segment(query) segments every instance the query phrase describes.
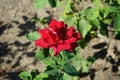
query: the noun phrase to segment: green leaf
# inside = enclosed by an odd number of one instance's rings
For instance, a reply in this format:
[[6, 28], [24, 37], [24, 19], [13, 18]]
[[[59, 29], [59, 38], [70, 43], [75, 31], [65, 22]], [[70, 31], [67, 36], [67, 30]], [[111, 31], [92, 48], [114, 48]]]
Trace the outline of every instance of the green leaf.
[[106, 7], [107, 6], [103, 7], [100, 9], [100, 13], [102, 13], [100, 15], [104, 18], [106, 18], [108, 16], [110, 16], [108, 15], [117, 11], [117, 7], [112, 6]]
[[65, 7], [65, 13], [69, 13], [71, 10], [71, 3], [70, 5], [71, 1], [72, 0], [68, 0], [68, 1]]
[[44, 51], [42, 48], [41, 50], [37, 51], [36, 55], [35, 55], [38, 59], [43, 60], [45, 58], [44, 54], [43, 50]]
[[88, 21], [87, 25], [88, 27], [87, 32], [89, 32], [90, 31], [92, 27], [90, 23]]
[[27, 37], [26, 35], [27, 39], [32, 40], [30, 41], [34, 41], [40, 38], [40, 34], [36, 31], [35, 31], [33, 32], [32, 32], [28, 34], [27, 33]]
[[71, 11], [71, 5], [69, 5], [65, 8], [65, 12], [68, 13]]
[[36, 76], [34, 80], [43, 80], [43, 78], [48, 78], [48, 74], [46, 73], [40, 73], [40, 74]]
[[60, 56], [62, 55], [58, 55], [55, 57], [53, 57], [53, 60], [56, 62], [57, 66], [64, 64], [64, 61], [61, 59], [64, 59]]
[[103, 26], [102, 27], [101, 26], [99, 30], [98, 28], [98, 35], [99, 37], [103, 37], [107, 36], [107, 27]]
[[50, 75], [56, 75], [58, 73], [58, 69], [56, 68], [50, 67], [52, 66], [47, 66], [47, 69], [46, 67], [45, 73], [49, 74]]
[[53, 58], [48, 57], [43, 60], [43, 61], [47, 67], [48, 66], [49, 66], [53, 68], [57, 68], [59, 66], [57, 65], [56, 64], [55, 60], [51, 59]]
[[120, 4], [120, 0], [117, 0], [118, 4]]
[[114, 22], [113, 23], [114, 29], [116, 32], [120, 31], [120, 14], [117, 14], [114, 18]]
[[49, 53], [49, 49], [43, 48], [44, 49], [39, 49], [41, 50], [37, 51], [36, 55], [35, 55], [38, 59], [43, 60], [46, 58], [49, 58], [50, 57]]
[[83, 38], [85, 38], [86, 35], [88, 31], [88, 27], [87, 23], [85, 19], [80, 19], [82, 20], [79, 20], [78, 26], [78, 30], [79, 30]]
[[19, 76], [22, 80], [32, 80], [32, 78], [31, 74], [26, 71], [24, 71], [20, 73]]
[[111, 24], [113, 20], [111, 19], [105, 19], [102, 21], [106, 24], [110, 25]]
[[102, 18], [106, 18], [108, 14], [109, 14], [108, 9], [107, 7], [104, 7], [100, 9], [100, 13], [102, 14], [100, 14]]
[[94, 26], [98, 28], [99, 28], [100, 24], [99, 20], [97, 19], [92, 19], [94, 20], [90, 20], [90, 23]]
[[73, 26], [75, 23], [77, 19], [75, 15], [69, 15], [71, 16], [67, 16], [64, 21], [68, 26]]
[[78, 17], [82, 18], [85, 18], [86, 16], [86, 9], [84, 10], [78, 12], [78, 13], [80, 16]]
[[72, 59], [74, 57], [75, 53], [71, 53], [73, 52], [63, 50], [63, 52], [62, 50], [60, 54], [63, 54], [64, 58], [64, 60], [65, 62], [69, 60], [70, 59]]
[[87, 8], [85, 11], [86, 14], [88, 19], [91, 20], [96, 19], [99, 15], [99, 11], [97, 7], [93, 7], [95, 8]]
[[[118, 7], [114, 6], [109, 6], [108, 9], [107, 9], [109, 13], [116, 12], [118, 9]], [[106, 6], [106, 8], [107, 8], [107, 7]], [[120, 0], [119, 0], [119, 1], [120, 1]]]
[[43, 80], [41, 77], [41, 75], [37, 75], [33, 80]]
[[93, 4], [97, 7], [99, 7], [101, 3], [101, 1], [99, 0], [93, 0]]
[[60, 0], [62, 1], [58, 0], [57, 1], [57, 7], [62, 7], [60, 6], [66, 5], [69, 0]]
[[63, 80], [72, 80], [72, 76], [71, 76], [66, 73], [64, 73], [63, 78]]
[[[62, 75], [62, 80], [78, 80], [79, 77], [77, 76], [70, 76], [69, 74], [65, 73]], [[58, 78], [58, 80], [59, 80], [59, 79]]]
[[72, 64], [68, 63], [66, 63], [65, 65], [64, 63], [63, 70], [63, 71], [67, 73], [72, 76], [78, 76], [79, 73], [78, 72]]
[[48, 0], [49, 3], [51, 7], [56, 7], [57, 3], [56, 0]]
[[32, 70], [30, 74], [31, 74], [33, 80], [38, 74], [38, 71], [36, 70]]
[[85, 61], [83, 61], [81, 65], [82, 69], [83, 74], [84, 73], [88, 73], [89, 71], [89, 67], [87, 66]]
[[[82, 61], [83, 61], [83, 59], [82, 55], [78, 52], [76, 56], [75, 56], [73, 60], [73, 64], [78, 71], [80, 70]], [[79, 48], [78, 47], [78, 49], [79, 49]]]
[[57, 73], [56, 80], [63, 80], [63, 73], [59, 73], [58, 75]]
[[80, 69], [81, 61], [80, 60], [75, 60], [77, 61], [73, 61], [75, 62], [73, 63], [77, 71], [78, 70]]
[[34, 0], [34, 7], [37, 9], [42, 9], [47, 5], [48, 1], [49, 0]]

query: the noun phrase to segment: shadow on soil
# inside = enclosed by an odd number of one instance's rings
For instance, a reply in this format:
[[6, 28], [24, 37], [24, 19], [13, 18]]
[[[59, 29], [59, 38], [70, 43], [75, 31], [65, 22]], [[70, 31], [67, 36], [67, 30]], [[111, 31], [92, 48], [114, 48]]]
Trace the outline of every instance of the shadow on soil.
[[[23, 43], [19, 41], [15, 41], [12, 43], [4, 42], [0, 42], [0, 67], [1, 67], [3, 62], [4, 64], [5, 62], [6, 66], [12, 63], [14, 60], [10, 60], [9, 59], [10, 56], [12, 59], [15, 59], [16, 54], [15, 53], [19, 51], [19, 52], [23, 52], [22, 53], [17, 59], [18, 60], [15, 60], [17, 62], [13, 62], [15, 63], [11, 65], [12, 69], [12, 71], [14, 70], [13, 69], [20, 65], [20, 61], [23, 57], [21, 56], [26, 55], [28, 57], [34, 57], [35, 55], [35, 53], [34, 53], [36, 49], [35, 47], [33, 50], [33, 52], [29, 53], [31, 52], [27, 52], [28, 48], [28, 46], [32, 43], [30, 42]], [[20, 26], [17, 27], [22, 30], [21, 31], [16, 37], [19, 37], [24, 36], [28, 33], [29, 33], [30, 30], [36, 30], [35, 23], [36, 22], [32, 22], [30, 18], [29, 20], [27, 16], [22, 16], [22, 17], [25, 22], [24, 24], [21, 24], [17, 21], [12, 21], [14, 22], [7, 24], [3, 24], [5, 23], [1, 21], [0, 24], [0, 36], [2, 35], [6, 35], [8, 34], [4, 34], [5, 30], [12, 28], [14, 29], [12, 25], [14, 23]], [[8, 78], [10, 80], [18, 80], [20, 79], [16, 76], [20, 73], [16, 71], [14, 72], [13, 72], [5, 70], [4, 70], [0, 68], [0, 75], [9, 75], [5, 78]], [[12, 48], [14, 48], [10, 46], [13, 46], [17, 48], [17, 49], [14, 50], [16, 51], [12, 51]], [[5, 57], [7, 60], [8, 61], [4, 61]], [[36, 19], [36, 17], [31, 18], [34, 19]]]
[[[94, 57], [97, 59], [95, 60], [100, 59], [105, 60], [112, 65], [108, 67], [103, 67], [103, 71], [102, 69], [103, 72], [107, 70], [111, 67], [111, 72], [110, 70], [111, 74], [114, 73], [118, 75], [120, 75], [119, 73], [120, 61], [120, 49], [119, 51], [118, 47], [115, 46], [114, 48], [114, 52], [113, 55], [114, 53], [116, 57], [114, 59], [113, 56], [107, 56], [108, 52], [107, 53], [108, 48], [108, 44], [105, 42], [101, 42], [103, 43], [99, 43], [97, 44], [92, 46], [93, 49], [100, 50], [98, 52], [94, 53], [93, 57]], [[80, 73], [80, 76], [81, 78], [89, 76], [90, 78], [90, 80], [94, 80], [94, 79], [96, 75], [95, 75], [97, 71], [96, 69], [90, 69], [90, 72], [88, 73]], [[113, 77], [115, 77], [114, 74]]]
[[[12, 69], [13, 69], [20, 65], [20, 60], [23, 59], [23, 55], [26, 55], [28, 57], [34, 57], [35, 55], [36, 48], [34, 48], [32, 52], [27, 52], [28, 48], [28, 47], [31, 43], [32, 42], [27, 42], [23, 44], [22, 42], [18, 41], [14, 41], [14, 42], [9, 44], [8, 42], [0, 42], [0, 64], [2, 66], [1, 64], [4, 63], [9, 64], [13, 62], [13, 60], [7, 60], [7, 62], [4, 61], [4, 58], [8, 57], [8, 56], [13, 58], [11, 59], [14, 59], [16, 55], [17, 54], [13, 54], [17, 52], [15, 51], [21, 51], [22, 53], [17, 59], [15, 63], [13, 64], [12, 65]], [[22, 24], [18, 21], [12, 21], [11, 23], [7, 24], [6, 24], [2, 21], [0, 21], [0, 36], [2, 35], [6, 35], [4, 34], [5, 30], [12, 28], [13, 28], [13, 25], [11, 24], [16, 24], [21, 31], [16, 37], [20, 37], [24, 36], [29, 33], [29, 32], [38, 30], [38, 29], [35, 24], [37, 23], [31, 20], [36, 19], [38, 19], [37, 16], [34, 16], [34, 17], [30, 19], [26, 16], [22, 16], [22, 20], [23, 19], [25, 23], [23, 24]], [[7, 75], [6, 79], [7, 78], [10, 80], [19, 80], [18, 75], [20, 72], [19, 70], [19, 72], [15, 71], [14, 72], [3, 70], [0, 68], [0, 76], [1, 74], [0, 78], [2, 75]], [[48, 22], [46, 23], [49, 23], [52, 18], [52, 13], [51, 13], [48, 11], [45, 12], [48, 13], [50, 16], [44, 18], [45, 20], [46, 18]], [[14, 46], [18, 48], [14, 51], [12, 51], [12, 47], [8, 47], [10, 46]], [[35, 64], [37, 60], [35, 60], [32, 64], [34, 65]]]
[[19, 75], [20, 71], [16, 71], [14, 72], [9, 72], [5, 74], [9, 75], [5, 78], [9, 78], [9, 80], [21, 80], [18, 75]]
[[8, 23], [9, 24], [4, 24], [4, 22], [2, 21], [0, 21], [0, 36], [3, 34], [6, 29], [12, 28], [12, 24]]
[[106, 42], [102, 42], [102, 43], [97, 44], [92, 47], [92, 48], [97, 50], [98, 48], [99, 50], [99, 51], [95, 53], [94, 54], [93, 58], [94, 57], [97, 59], [105, 59], [107, 54], [107, 43]]

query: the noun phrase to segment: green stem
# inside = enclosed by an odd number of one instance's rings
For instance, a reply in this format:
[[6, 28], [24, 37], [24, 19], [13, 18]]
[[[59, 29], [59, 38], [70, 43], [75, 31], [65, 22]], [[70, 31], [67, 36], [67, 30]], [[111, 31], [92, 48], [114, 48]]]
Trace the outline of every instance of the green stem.
[[61, 55], [62, 64], [61, 64], [59, 69], [59, 73], [62, 73], [63, 65], [64, 67], [64, 56], [61, 52], [60, 56]]
[[63, 12], [65, 16], [65, 12], [71, 1], [72, 0], [69, 0], [66, 6], [65, 7], [64, 11]]
[[53, 57], [53, 53], [54, 54], [53, 52], [50, 56], [50, 61]]

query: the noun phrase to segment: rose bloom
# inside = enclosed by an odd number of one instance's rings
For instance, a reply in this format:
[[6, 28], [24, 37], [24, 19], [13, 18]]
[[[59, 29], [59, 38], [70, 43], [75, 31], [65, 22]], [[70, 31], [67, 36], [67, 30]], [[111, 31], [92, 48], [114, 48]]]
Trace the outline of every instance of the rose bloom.
[[73, 26], [67, 28], [67, 25], [62, 21], [58, 21], [54, 19], [53, 18], [49, 25], [49, 27], [42, 30], [38, 30], [38, 31], [41, 35], [41, 38], [37, 39], [35, 42], [36, 45], [43, 48], [48, 48], [52, 47], [52, 48], [54, 52], [54, 56], [58, 55], [60, 52], [60, 51], [65, 50], [67, 50], [73, 52], [75, 47], [77, 47], [77, 40], [79, 40], [81, 36], [80, 37], [80, 33], [76, 32], [76, 31]]

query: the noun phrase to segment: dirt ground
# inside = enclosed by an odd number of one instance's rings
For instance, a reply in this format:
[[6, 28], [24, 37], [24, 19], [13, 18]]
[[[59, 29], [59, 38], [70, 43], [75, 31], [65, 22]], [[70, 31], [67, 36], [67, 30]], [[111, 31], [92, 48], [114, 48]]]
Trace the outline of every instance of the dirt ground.
[[[51, 18], [55, 18], [57, 19], [61, 13], [63, 9], [64, 8], [56, 9], [51, 9], [49, 6], [42, 10], [38, 10], [34, 9], [33, 4], [33, 0], [0, 0], [0, 80], [20, 80], [18, 76], [18, 75], [22, 70], [26, 70], [31, 71], [32, 69], [36, 69], [39, 71], [40, 71], [44, 68], [44, 64], [40, 61], [39, 61], [34, 57], [35, 55], [36, 50], [38, 50], [38, 48], [31, 42], [26, 39], [25, 35], [30, 32], [39, 28], [41, 28], [45, 26], [46, 25], [39, 25], [38, 27], [38, 24], [34, 22], [32, 22], [33, 19], [40, 18], [46, 18], [50, 20]], [[120, 80], [120, 48], [119, 43], [120, 45], [120, 40], [114, 38], [114, 37], [108, 36], [110, 37], [102, 38], [94, 38], [90, 40], [85, 48], [80, 50], [84, 57], [91, 56], [95, 56], [97, 59], [91, 67], [90, 70], [92, 71], [88, 74], [81, 74], [81, 76], [80, 80]]]

